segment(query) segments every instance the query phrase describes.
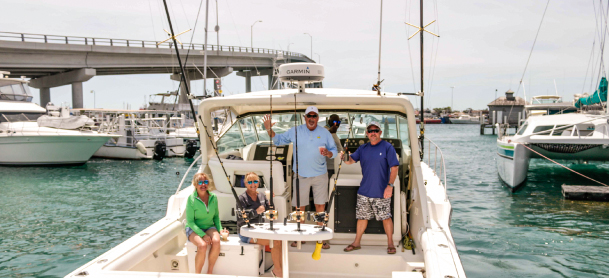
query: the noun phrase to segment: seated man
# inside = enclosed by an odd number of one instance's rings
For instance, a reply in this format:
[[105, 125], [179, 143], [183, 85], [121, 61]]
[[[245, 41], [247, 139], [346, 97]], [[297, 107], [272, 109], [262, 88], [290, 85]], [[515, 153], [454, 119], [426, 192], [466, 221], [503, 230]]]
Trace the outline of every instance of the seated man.
[[[244, 209], [252, 209], [250, 221], [251, 224], [259, 223], [263, 222], [261, 214], [265, 211], [270, 209], [270, 204], [264, 193], [257, 192], [257, 189], [260, 182], [259, 176], [255, 172], [246, 173], [245, 182], [246, 191], [242, 194], [239, 197], [240, 202], [245, 206]], [[271, 249], [271, 254], [274, 264], [274, 268], [272, 271], [273, 277], [282, 277], [282, 258], [281, 241], [275, 240]], [[239, 234], [239, 236], [242, 242], [247, 243], [257, 244], [265, 246], [270, 244], [270, 241], [266, 239], [256, 239], [243, 236]], [[237, 225], [239, 233], [241, 227], [245, 225], [245, 221], [239, 217]]]

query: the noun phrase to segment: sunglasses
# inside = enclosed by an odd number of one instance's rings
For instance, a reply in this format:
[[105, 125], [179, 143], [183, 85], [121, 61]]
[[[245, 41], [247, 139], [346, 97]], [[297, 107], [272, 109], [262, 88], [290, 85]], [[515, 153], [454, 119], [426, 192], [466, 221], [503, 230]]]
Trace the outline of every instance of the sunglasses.
[[203, 180], [205, 181], [200, 181], [199, 180], [198, 185], [204, 185], [202, 184], [208, 185], [209, 184], [209, 180]]
[[333, 121], [333, 124], [340, 125], [341, 123], [341, 121]]
[[370, 133], [379, 133], [380, 131], [380, 129], [368, 129], [367, 132]]
[[248, 181], [247, 183], [251, 185], [253, 182], [253, 184], [257, 184], [260, 182], [257, 180], [253, 181]]
[[307, 114], [306, 117], [309, 118], [316, 118], [319, 116], [317, 115], [313, 115]]

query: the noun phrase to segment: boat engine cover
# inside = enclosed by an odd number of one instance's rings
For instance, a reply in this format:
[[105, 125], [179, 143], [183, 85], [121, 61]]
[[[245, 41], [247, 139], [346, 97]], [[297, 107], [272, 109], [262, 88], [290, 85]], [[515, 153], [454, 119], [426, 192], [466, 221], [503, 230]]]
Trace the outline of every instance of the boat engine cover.
[[166, 143], [163, 141], [156, 141], [154, 145], [154, 150], [153, 159], [158, 160], [162, 160], [166, 155]]
[[186, 145], [186, 149], [184, 155], [184, 157], [188, 158], [192, 158], [195, 156], [197, 149], [197, 141], [192, 139], [191, 140], [187, 140]]

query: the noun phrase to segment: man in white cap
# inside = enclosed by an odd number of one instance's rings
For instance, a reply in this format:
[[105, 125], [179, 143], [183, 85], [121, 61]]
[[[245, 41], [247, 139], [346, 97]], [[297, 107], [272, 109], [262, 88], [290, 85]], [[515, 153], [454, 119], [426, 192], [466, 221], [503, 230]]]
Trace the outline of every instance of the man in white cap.
[[393, 192], [393, 184], [397, 176], [399, 163], [394, 147], [388, 142], [381, 139], [382, 132], [380, 123], [372, 120], [367, 127], [366, 132], [369, 142], [361, 146], [352, 154], [350, 154], [349, 161], [344, 161], [348, 165], [361, 161], [362, 175], [363, 175], [357, 195], [356, 214], [357, 224], [356, 233], [356, 237], [353, 243], [347, 246], [344, 250], [346, 252], [361, 249], [360, 241], [367, 226], [369, 220], [375, 219], [383, 222], [384, 229], [387, 236], [388, 243], [387, 254], [396, 254], [396, 249], [393, 240], [393, 225], [391, 211], [391, 199]]
[[[298, 173], [300, 193], [300, 210], [304, 211], [306, 205], [309, 201], [309, 193], [312, 187], [315, 207], [316, 212], [321, 212], [325, 211], [325, 204], [328, 200], [328, 175], [326, 158], [333, 158], [337, 156], [337, 148], [331, 133], [323, 127], [318, 126], [319, 114], [318, 109], [314, 106], [309, 106], [305, 112], [305, 124], [295, 127], [290, 128], [287, 132], [280, 134], [275, 134], [271, 127], [276, 123], [272, 123], [269, 114], [263, 117], [264, 126], [276, 145], [286, 145], [292, 143], [296, 144], [296, 129], [298, 129]], [[292, 185], [293, 189], [292, 200], [292, 206], [297, 207], [296, 192], [296, 175], [294, 177]], [[296, 173], [296, 149], [293, 152], [293, 171]], [[330, 248], [329, 244], [325, 242], [322, 248], [326, 249]], [[292, 246], [296, 246], [293, 242]]]

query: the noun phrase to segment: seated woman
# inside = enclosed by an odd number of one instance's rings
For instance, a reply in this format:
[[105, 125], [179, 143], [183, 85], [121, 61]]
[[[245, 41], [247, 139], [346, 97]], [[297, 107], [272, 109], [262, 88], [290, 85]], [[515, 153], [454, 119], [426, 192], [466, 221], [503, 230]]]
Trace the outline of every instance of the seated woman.
[[[245, 209], [252, 209], [250, 223], [262, 223], [262, 213], [270, 208], [270, 204], [264, 193], [256, 192], [260, 182], [259, 176], [255, 172], [246, 173], [245, 180], [246, 192], [245, 192], [239, 196], [239, 200], [245, 207]], [[273, 277], [282, 277], [282, 260], [281, 241], [275, 239], [271, 253], [272, 259], [274, 263], [274, 268], [272, 271]], [[270, 241], [266, 239], [256, 239], [238, 235], [243, 243], [251, 243], [265, 246], [270, 244]], [[238, 232], [245, 223], [244, 219], [238, 219]]]
[[216, 195], [210, 192], [213, 188], [208, 177], [205, 173], [198, 173], [194, 175], [193, 184], [196, 190], [188, 197], [186, 208], [186, 235], [189, 241], [197, 246], [197, 253], [195, 259], [195, 269], [196, 273], [201, 273], [205, 260], [207, 248], [211, 247], [209, 254], [208, 270], [207, 273], [212, 275], [213, 269], [220, 252], [220, 236], [219, 232], [222, 228], [219, 217], [218, 202]]

